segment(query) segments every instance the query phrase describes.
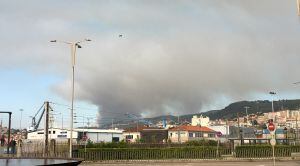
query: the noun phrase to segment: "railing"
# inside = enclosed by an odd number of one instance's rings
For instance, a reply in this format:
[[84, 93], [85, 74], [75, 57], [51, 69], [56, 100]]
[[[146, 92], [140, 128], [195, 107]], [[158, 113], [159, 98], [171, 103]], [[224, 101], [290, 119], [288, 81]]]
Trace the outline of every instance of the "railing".
[[[118, 161], [147, 160], [170, 160], [174, 159], [183, 160], [225, 160], [229, 159], [233, 160], [248, 159], [272, 159], [272, 148], [269, 146], [254, 147], [248, 146], [243, 146], [237, 147], [234, 151], [228, 148], [204, 147], [202, 147], [192, 147], [160, 148], [124, 148], [106, 149], [102, 148], [94, 149], [87, 149], [87, 153], [82, 149], [76, 150], [73, 154], [73, 158], [80, 158], [89, 161]], [[41, 152], [27, 152], [23, 151], [19, 157], [34, 158], [44, 157], [55, 158], [69, 158], [68, 149], [63, 152], [51, 152], [44, 154]], [[292, 158], [292, 153], [300, 153], [300, 146], [279, 146], [275, 148], [275, 156], [280, 158], [287, 157]], [[11, 157], [16, 157], [16, 154], [7, 155]]]
[[218, 155], [216, 149], [184, 149], [172, 148], [168, 148], [166, 149], [107, 149], [98, 151], [86, 152], [81, 152], [75, 153], [75, 158], [83, 158], [86, 160], [92, 160], [90, 161], [97, 160], [155, 160], [176, 159], [214, 159], [218, 158], [222, 154], [229, 154], [231, 153], [229, 149], [225, 149], [218, 151], [220, 152]]

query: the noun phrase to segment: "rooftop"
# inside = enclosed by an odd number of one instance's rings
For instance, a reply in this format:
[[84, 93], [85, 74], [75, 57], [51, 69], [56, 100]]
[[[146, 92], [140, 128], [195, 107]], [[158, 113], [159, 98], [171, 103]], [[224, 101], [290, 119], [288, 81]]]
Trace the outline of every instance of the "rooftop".
[[191, 126], [183, 125], [181, 126], [180, 126], [170, 129], [170, 131], [179, 131], [177, 130], [184, 131], [193, 131], [208, 132], [217, 132], [207, 127], [195, 126]]

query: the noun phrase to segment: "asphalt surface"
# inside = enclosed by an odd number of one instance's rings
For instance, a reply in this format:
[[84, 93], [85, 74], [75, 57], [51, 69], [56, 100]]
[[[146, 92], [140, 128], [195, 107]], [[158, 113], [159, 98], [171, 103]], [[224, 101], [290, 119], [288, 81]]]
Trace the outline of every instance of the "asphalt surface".
[[[271, 160], [267, 160], [269, 161], [263, 160], [265, 161], [196, 161], [194, 162], [186, 161], [158, 162], [153, 161], [137, 162], [119, 162], [113, 163], [93, 162], [86, 162], [79, 165], [81, 166], [86, 166], [84, 165], [95, 166], [161, 166], [159, 165], [166, 166], [273, 166], [273, 161]], [[276, 161], [275, 164], [277, 166], [300, 166], [300, 161], [296, 160], [292, 160], [294, 161]]]

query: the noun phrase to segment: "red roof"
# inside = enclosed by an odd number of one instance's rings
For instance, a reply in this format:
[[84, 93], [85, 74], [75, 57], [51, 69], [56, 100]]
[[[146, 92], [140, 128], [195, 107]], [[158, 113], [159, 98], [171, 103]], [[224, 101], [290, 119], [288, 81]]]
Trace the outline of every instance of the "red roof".
[[180, 130], [181, 131], [192, 131], [207, 132], [217, 132], [207, 127], [195, 126], [191, 126], [183, 125], [181, 126], [176, 127], [168, 130], [172, 131], [176, 131]]
[[140, 132], [145, 129], [157, 129], [159, 128], [152, 127], [142, 126], [138, 126], [138, 128], [136, 127], [124, 129], [126, 130], [123, 132]]

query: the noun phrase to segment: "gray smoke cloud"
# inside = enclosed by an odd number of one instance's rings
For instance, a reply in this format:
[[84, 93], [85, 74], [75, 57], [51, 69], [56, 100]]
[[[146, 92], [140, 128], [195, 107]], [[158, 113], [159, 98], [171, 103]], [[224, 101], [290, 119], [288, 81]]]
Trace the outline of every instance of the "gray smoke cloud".
[[[21, 41], [36, 39], [35, 50], [30, 42], [18, 43], [21, 48], [12, 52], [15, 47], [1, 41], [1, 44], [6, 46], [3, 51], [10, 54], [10, 57], [5, 57], [1, 64], [21, 64], [27, 67], [61, 75], [65, 78], [69, 73], [69, 57], [62, 55], [70, 53], [65, 46], [55, 46], [38, 41], [55, 38], [62, 39], [92, 38], [94, 42], [82, 44], [83, 48], [78, 51], [76, 71], [76, 99], [91, 102], [101, 108], [101, 117], [127, 113], [148, 116], [160, 115], [170, 113], [179, 114], [200, 112], [221, 105], [225, 102], [238, 100], [253, 99], [274, 89], [279, 91], [283, 94], [293, 94], [295, 90], [290, 83], [300, 80], [298, 67], [299, 61], [300, 24], [296, 11], [296, 2], [289, 0], [254, 0], [242, 1], [238, 0], [222, 1], [216, 0], [192, 1], [102, 1], [74, 2], [68, 7], [69, 3], [58, 2], [61, 6], [54, 5], [51, 1], [40, 9], [29, 10], [29, 4], [24, 4], [25, 15], [18, 22], [11, 19], [20, 17], [20, 11], [11, 15], [1, 15], [6, 21], [16, 25], [11, 28], [18, 33], [19, 24], [24, 23], [23, 27], [28, 33], [17, 34], [15, 38], [22, 36]], [[57, 93], [67, 98], [70, 91], [68, 79], [53, 88]], [[25, 58], [20, 55], [32, 51], [30, 57], [36, 61], [24, 64]], [[0, 28], [4, 26], [5, 21], [1, 21]], [[38, 1], [34, 1], [37, 6], [41, 7]], [[17, 56], [18, 62], [12, 62]], [[0, 29], [4, 36], [5, 29]], [[49, 61], [57, 63], [49, 65]]]

